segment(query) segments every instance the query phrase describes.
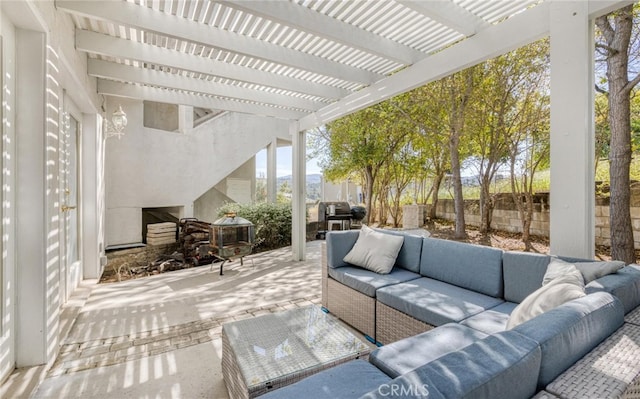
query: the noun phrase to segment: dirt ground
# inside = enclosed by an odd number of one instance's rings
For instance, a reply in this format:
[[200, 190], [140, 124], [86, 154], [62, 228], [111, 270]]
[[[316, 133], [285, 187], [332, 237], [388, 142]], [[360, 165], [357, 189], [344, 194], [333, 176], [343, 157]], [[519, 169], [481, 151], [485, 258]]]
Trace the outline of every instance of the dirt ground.
[[[481, 234], [477, 229], [472, 226], [467, 226], [467, 238], [459, 241], [489, 246], [506, 250], [511, 250], [522, 251], [525, 247], [521, 239], [521, 234], [498, 231], [494, 231], [487, 235]], [[454, 240], [454, 226], [452, 222], [441, 220], [437, 220], [426, 227], [432, 237]], [[109, 283], [143, 277], [159, 273], [155, 270], [153, 273], [145, 274], [141, 274], [121, 273], [119, 281], [117, 274], [109, 273], [105, 273], [100, 281], [102, 283]], [[536, 253], [549, 254], [549, 238], [537, 236], [532, 236], [532, 245]], [[609, 247], [597, 247], [595, 257], [601, 260], [610, 260]], [[640, 251], [636, 255], [640, 260]]]
[[[472, 226], [467, 226], [467, 238], [459, 241], [489, 246], [506, 250], [524, 251], [525, 246], [519, 233], [511, 233], [500, 231], [493, 231], [486, 235], [481, 234], [477, 229]], [[430, 232], [432, 237], [454, 240], [454, 226], [452, 222], [441, 220], [437, 220], [426, 228]], [[532, 236], [532, 245], [536, 253], [549, 254], [549, 239], [546, 237]], [[602, 260], [610, 260], [610, 248], [600, 246], [596, 248], [595, 258]]]

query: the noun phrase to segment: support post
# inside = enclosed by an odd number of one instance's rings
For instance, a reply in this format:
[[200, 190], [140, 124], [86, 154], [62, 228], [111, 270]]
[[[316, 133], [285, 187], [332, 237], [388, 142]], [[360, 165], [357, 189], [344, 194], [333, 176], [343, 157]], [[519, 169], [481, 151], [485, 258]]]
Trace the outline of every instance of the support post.
[[274, 139], [267, 147], [267, 199], [269, 203], [276, 203], [277, 197], [277, 139]]
[[179, 125], [178, 123], [180, 133], [185, 134], [189, 132], [193, 129], [194, 125], [194, 114], [192, 106], [178, 105]]
[[293, 173], [292, 196], [292, 255], [294, 261], [301, 261], [305, 260], [306, 254], [306, 136], [304, 131], [299, 131], [299, 122], [293, 120], [290, 124], [290, 133], [292, 137], [292, 158]]
[[595, 212], [594, 151], [594, 43], [593, 22], [589, 16], [589, 3], [581, 1], [553, 1], [550, 8], [551, 58], [551, 182], [550, 207], [550, 252], [554, 254], [586, 258], [594, 258]]
[[103, 251], [101, 247], [102, 239], [100, 231], [101, 225], [101, 213], [103, 209], [100, 194], [102, 194], [101, 187], [103, 180], [102, 136], [101, 132], [102, 118], [100, 114], [83, 114], [82, 127], [82, 174], [83, 178], [81, 187], [82, 191], [82, 215], [90, 215], [90, 217], [82, 217], [82, 252], [83, 278], [88, 279], [99, 279], [103, 270], [100, 259]]
[[60, 244], [59, 235], [54, 233], [53, 220], [58, 213], [58, 203], [53, 197], [57, 164], [55, 150], [57, 144], [51, 137], [57, 137], [58, 104], [51, 102], [51, 108], [46, 107], [58, 89], [52, 84], [54, 76], [48, 76], [46, 38], [43, 33], [19, 29], [17, 33], [17, 71], [16, 121], [17, 143], [17, 168], [16, 219], [20, 221], [16, 226], [17, 257], [20, 266], [17, 273], [16, 360], [16, 367], [34, 366], [47, 363], [50, 340], [57, 335], [48, 323], [49, 311], [58, 307], [59, 259], [57, 252]]

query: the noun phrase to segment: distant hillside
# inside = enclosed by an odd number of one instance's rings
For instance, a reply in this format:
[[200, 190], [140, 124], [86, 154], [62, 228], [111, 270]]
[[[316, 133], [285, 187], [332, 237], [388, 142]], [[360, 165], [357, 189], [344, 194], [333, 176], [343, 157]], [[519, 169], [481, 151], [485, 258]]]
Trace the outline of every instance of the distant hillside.
[[[321, 194], [322, 174], [307, 174], [306, 177], [306, 185], [307, 199], [312, 200], [320, 200]], [[291, 174], [286, 176], [278, 177], [277, 180], [277, 186], [279, 191], [282, 185], [286, 183], [290, 188], [292, 185], [292, 178]]]

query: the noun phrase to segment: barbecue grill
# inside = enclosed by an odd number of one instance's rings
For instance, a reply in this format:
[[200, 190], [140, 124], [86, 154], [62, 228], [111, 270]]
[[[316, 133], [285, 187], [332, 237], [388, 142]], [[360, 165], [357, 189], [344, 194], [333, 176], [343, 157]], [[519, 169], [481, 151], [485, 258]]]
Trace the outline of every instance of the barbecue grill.
[[326, 232], [330, 230], [330, 226], [336, 222], [338, 223], [343, 231], [351, 228], [351, 223], [354, 218], [351, 207], [348, 202], [320, 202], [318, 205], [318, 232], [317, 236], [320, 238], [324, 238]]

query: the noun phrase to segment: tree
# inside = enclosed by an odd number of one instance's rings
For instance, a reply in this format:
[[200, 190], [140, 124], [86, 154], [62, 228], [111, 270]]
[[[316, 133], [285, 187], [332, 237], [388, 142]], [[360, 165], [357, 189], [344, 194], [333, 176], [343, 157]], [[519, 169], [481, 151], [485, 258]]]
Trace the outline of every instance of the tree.
[[450, 155], [447, 144], [448, 139], [447, 122], [447, 106], [444, 100], [444, 89], [441, 83], [431, 83], [394, 98], [391, 103], [398, 109], [399, 114], [415, 126], [412, 142], [413, 148], [420, 151], [422, 161], [418, 161], [414, 173], [422, 178], [431, 177], [431, 187], [425, 199], [416, 195], [416, 202], [420, 203], [421, 198], [425, 204], [431, 195], [430, 219], [435, 219], [439, 196], [439, 190], [447, 172], [450, 168], [449, 155]]
[[460, 147], [460, 141], [464, 131], [465, 119], [468, 105], [473, 93], [476, 67], [472, 67], [441, 80], [447, 94], [446, 98], [448, 103], [448, 128], [449, 136], [448, 145], [450, 156], [452, 180], [454, 195], [455, 223], [455, 230], [454, 237], [459, 239], [467, 237], [464, 213], [464, 201], [462, 189], [461, 174]]
[[389, 212], [393, 220], [394, 227], [398, 227], [400, 224], [402, 213], [401, 203], [403, 195], [412, 178], [416, 160], [418, 157], [416, 153], [413, 149], [410, 142], [407, 142], [394, 156], [392, 161], [387, 164], [387, 172], [392, 182], [392, 186], [388, 194], [389, 204], [388, 202]]
[[630, 213], [630, 189], [631, 137], [630, 96], [634, 87], [640, 82], [640, 72], [630, 78], [629, 63], [630, 52], [638, 57], [638, 48], [631, 52], [631, 38], [634, 27], [634, 5], [629, 5], [619, 10], [596, 19], [596, 24], [601, 33], [597, 48], [605, 55], [606, 63], [606, 79], [609, 111], [608, 115], [611, 138], [609, 148], [610, 172], [610, 217], [611, 239], [611, 255], [613, 259], [621, 260], [627, 263], [634, 263], [636, 259], [634, 248], [633, 232]]
[[329, 154], [322, 166], [329, 180], [337, 180], [348, 177], [355, 172], [359, 174], [363, 183], [367, 223], [373, 220], [372, 213], [374, 199], [374, 188], [381, 169], [392, 157], [403, 141], [406, 134], [405, 130], [393, 128], [394, 122], [393, 113], [388, 102], [384, 102], [339, 119], [326, 126], [330, 133]]
[[530, 91], [522, 93], [521, 100], [518, 104], [518, 112], [521, 116], [518, 125], [513, 134], [509, 136], [510, 164], [510, 177], [512, 197], [517, 207], [521, 223], [522, 233], [522, 240], [525, 246], [525, 251], [532, 250], [530, 235], [531, 225], [533, 219], [534, 205], [534, 176], [539, 169], [549, 165], [549, 145], [550, 117], [549, 96], [534, 87], [546, 87], [548, 82], [548, 75], [542, 75], [539, 82], [532, 82]]
[[486, 233], [490, 230], [493, 205], [493, 196], [490, 189], [499, 169], [509, 158], [509, 151], [511, 136], [519, 134], [518, 130], [523, 128], [523, 108], [519, 106], [519, 102], [525, 101], [524, 97], [542, 89], [536, 84], [540, 75], [548, 69], [548, 40], [543, 40], [528, 45], [483, 63], [477, 67], [480, 72], [474, 101], [470, 105], [467, 129], [473, 132], [471, 138], [473, 154], [470, 158], [477, 171], [480, 190], [480, 233]]

